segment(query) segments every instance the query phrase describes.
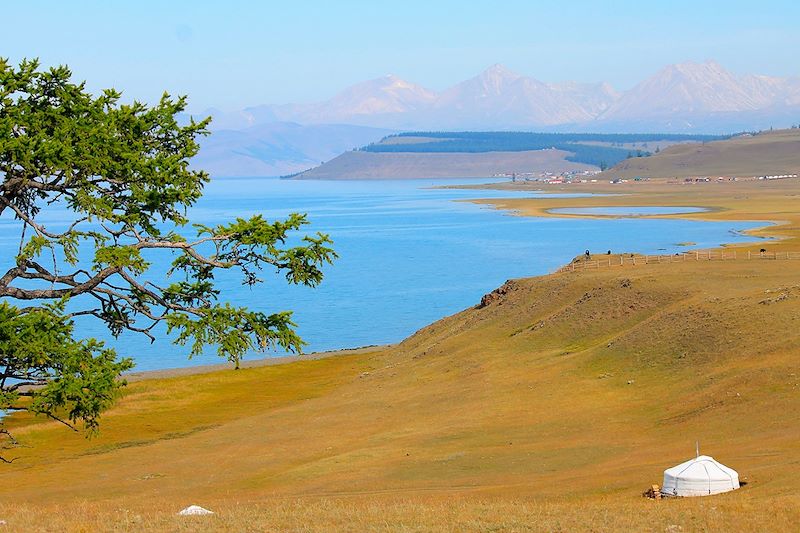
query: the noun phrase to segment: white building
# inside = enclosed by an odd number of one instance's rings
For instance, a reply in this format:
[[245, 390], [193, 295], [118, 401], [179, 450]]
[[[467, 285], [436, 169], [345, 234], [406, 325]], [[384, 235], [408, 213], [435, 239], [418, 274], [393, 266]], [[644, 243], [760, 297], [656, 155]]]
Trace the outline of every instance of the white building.
[[703, 496], [727, 492], [740, 488], [738, 473], [708, 456], [700, 455], [695, 458], [668, 469], [664, 471], [664, 478], [661, 493], [668, 496]]

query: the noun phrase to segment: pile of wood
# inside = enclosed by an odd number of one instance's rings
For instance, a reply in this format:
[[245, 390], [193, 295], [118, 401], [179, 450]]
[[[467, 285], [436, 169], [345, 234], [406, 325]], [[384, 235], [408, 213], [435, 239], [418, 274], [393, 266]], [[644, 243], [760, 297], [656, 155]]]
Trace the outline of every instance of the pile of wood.
[[661, 499], [661, 494], [660, 489], [658, 485], [653, 485], [649, 488], [643, 492], [643, 496], [647, 498], [656, 500]]

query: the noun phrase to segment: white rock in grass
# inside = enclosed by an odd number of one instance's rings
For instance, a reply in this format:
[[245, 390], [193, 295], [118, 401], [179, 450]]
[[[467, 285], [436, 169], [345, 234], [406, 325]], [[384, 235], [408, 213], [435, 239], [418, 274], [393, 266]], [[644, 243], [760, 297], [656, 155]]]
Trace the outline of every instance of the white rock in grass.
[[180, 516], [207, 515], [211, 515], [215, 513], [198, 505], [192, 505], [182, 510], [177, 514]]

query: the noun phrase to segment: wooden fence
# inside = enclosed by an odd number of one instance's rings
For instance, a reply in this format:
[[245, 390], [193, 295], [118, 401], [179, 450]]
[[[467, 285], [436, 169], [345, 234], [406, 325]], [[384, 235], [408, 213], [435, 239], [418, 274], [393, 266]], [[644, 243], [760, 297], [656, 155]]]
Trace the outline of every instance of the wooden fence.
[[577, 259], [572, 262], [557, 269], [555, 273], [579, 270], [607, 268], [618, 266], [633, 265], [633, 266], [659, 263], [678, 263], [690, 261], [715, 261], [738, 260], [800, 260], [800, 252], [749, 252], [723, 251], [689, 251], [672, 255], [618, 255], [595, 259]]

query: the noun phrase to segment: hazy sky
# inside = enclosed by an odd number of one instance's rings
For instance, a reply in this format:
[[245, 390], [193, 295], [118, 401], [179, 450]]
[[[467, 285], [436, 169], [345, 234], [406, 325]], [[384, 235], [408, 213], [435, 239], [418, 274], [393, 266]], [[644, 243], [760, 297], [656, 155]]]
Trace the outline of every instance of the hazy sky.
[[99, 1], [28, 0], [3, 3], [0, 54], [13, 60], [38, 56], [46, 65], [66, 64], [93, 89], [111, 86], [123, 90], [126, 96], [150, 101], [164, 90], [190, 96], [190, 108], [197, 111], [212, 106], [228, 109], [263, 103], [303, 102], [324, 99], [350, 84], [390, 73], [437, 90], [472, 76], [495, 62], [544, 81], [608, 81], [621, 90], [630, 87], [665, 64], [690, 60], [714, 59], [734, 72], [800, 76], [800, 1], [679, 0], [661, 1], [483, 1], [479, 0], [321, 1], [179, 1], [175, 0]]

